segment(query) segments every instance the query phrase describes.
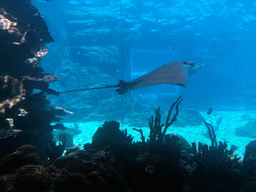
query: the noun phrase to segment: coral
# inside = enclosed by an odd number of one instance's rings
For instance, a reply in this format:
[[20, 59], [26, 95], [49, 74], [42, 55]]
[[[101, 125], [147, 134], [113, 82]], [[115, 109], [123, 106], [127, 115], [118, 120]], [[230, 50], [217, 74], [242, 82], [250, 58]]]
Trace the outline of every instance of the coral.
[[144, 130], [140, 129], [133, 128], [132, 130], [138, 131], [140, 133], [141, 137], [140, 139], [141, 139], [144, 144], [145, 142], [145, 137], [143, 135], [143, 131]]
[[233, 155], [234, 151], [233, 149], [228, 150], [226, 142], [222, 143], [222, 142], [217, 143], [215, 134], [214, 129], [209, 123], [204, 122], [207, 127], [209, 133], [209, 137], [211, 141], [211, 145], [209, 148], [207, 144], [198, 143], [198, 148], [196, 148], [196, 143], [192, 143], [193, 155], [191, 159], [195, 164], [195, 168], [192, 173], [187, 179], [187, 181], [192, 189], [192, 191], [236, 191], [240, 189], [245, 183], [248, 179], [246, 175], [246, 171], [242, 170], [242, 165], [239, 161], [240, 159], [237, 155]]
[[[54, 121], [58, 122], [62, 119], [59, 116], [66, 114], [65, 110], [54, 107], [46, 98], [45, 93], [59, 95], [56, 91], [49, 89], [49, 82], [55, 81], [60, 78], [56, 75], [49, 74], [44, 72], [40, 65], [41, 58], [47, 54], [48, 50], [45, 43], [55, 42], [49, 33], [46, 23], [38, 9], [32, 5], [30, 1], [23, 1], [17, 0], [11, 1], [3, 0], [0, 3], [0, 59], [1, 66], [0, 73], [0, 121], [3, 125], [0, 130], [1, 156], [12, 152], [18, 147], [25, 144], [31, 144], [37, 146], [42, 150], [39, 153], [41, 158], [47, 159], [44, 150], [45, 146], [50, 145], [51, 135], [53, 128], [50, 123]], [[41, 90], [41, 92], [34, 94], [33, 89]]]
[[[149, 141], [151, 146], [157, 145], [161, 145], [163, 141], [164, 136], [167, 130], [177, 119], [179, 108], [178, 110], [179, 105], [183, 99], [180, 96], [172, 105], [169, 111], [167, 117], [166, 122], [165, 124], [161, 124], [161, 119], [160, 108], [159, 106], [155, 112], [156, 116], [155, 115], [155, 120], [153, 120], [153, 115], [149, 120], [150, 136], [149, 134], [150, 141]], [[174, 107], [175, 105], [176, 112], [172, 118], [170, 121], [170, 118], [171, 114]], [[145, 137], [143, 135], [141, 130], [135, 129], [133, 129], [140, 132], [142, 141]], [[163, 132], [162, 131], [162, 127], [165, 125]]]
[[119, 123], [114, 121], [109, 121], [111, 122], [105, 122], [103, 126], [103, 127], [98, 128], [92, 138], [92, 142], [91, 144], [94, 149], [99, 149], [97, 150], [103, 149], [108, 146], [109, 146], [112, 148], [120, 148], [121, 146], [123, 147], [131, 144], [133, 139], [134, 138], [130, 135], [127, 135], [127, 130], [123, 131], [122, 132], [119, 128], [120, 124]]
[[87, 150], [83, 151], [76, 151], [66, 156], [60, 157], [50, 166], [50, 173], [55, 183], [55, 191], [60, 191], [69, 187], [72, 186], [72, 190], [78, 191], [82, 190], [93, 191], [99, 189], [105, 191], [109, 190], [110, 186], [117, 185], [120, 181], [116, 176], [116, 172], [113, 166], [113, 161], [114, 163], [113, 157], [110, 152], [106, 152], [102, 151], [97, 152], [96, 150]]
[[19, 147], [14, 153], [7, 155], [1, 159], [0, 168], [1, 175], [12, 171], [16, 169], [21, 166], [28, 165], [40, 165], [41, 163], [41, 161], [38, 155], [36, 154], [35, 147], [34, 147], [30, 145], [26, 145]]
[[[148, 182], [152, 180], [152, 186], [154, 186], [153, 181], [154, 179], [156, 183], [161, 183], [161, 185], [165, 186], [164, 182], [170, 182], [174, 185], [178, 186], [182, 189], [182, 183], [185, 179], [185, 177], [188, 173], [188, 168], [186, 168], [186, 160], [191, 150], [191, 148], [187, 142], [180, 136], [175, 134], [169, 135], [165, 135], [166, 131], [175, 121], [178, 115], [178, 106], [182, 100], [180, 96], [175, 103], [174, 102], [170, 109], [166, 120], [166, 124], [163, 131], [161, 123], [160, 107], [156, 111], [155, 123], [153, 120], [153, 115], [149, 121], [151, 132], [150, 140], [146, 141], [141, 129], [134, 128], [133, 130], [137, 131], [141, 134], [142, 142], [132, 143], [132, 138], [125, 132], [122, 133], [119, 129], [119, 124], [116, 122], [112, 122], [104, 123], [103, 127], [98, 129], [93, 137], [92, 145], [86, 144], [84, 146], [85, 150], [91, 149], [111, 151], [119, 165], [118, 169], [121, 169], [126, 172], [125, 176], [127, 185], [134, 190], [140, 186], [144, 186], [145, 184], [142, 179], [148, 178]], [[174, 107], [177, 109], [172, 119], [171, 115]], [[135, 175], [134, 181], [132, 181], [128, 175]], [[175, 174], [175, 177], [171, 176]], [[173, 178], [170, 181], [169, 178]]]
[[[106, 123], [96, 131], [93, 144], [85, 144], [84, 150], [74, 149], [70, 150], [63, 157], [51, 156], [52, 160], [43, 166], [39, 157], [36, 153], [36, 148], [29, 145], [22, 146], [15, 153], [5, 156], [0, 162], [0, 186], [6, 191], [24, 190], [29, 191], [61, 191], [69, 189], [76, 191], [93, 191], [97, 190], [104, 191], [129, 191], [150, 190], [155, 187], [160, 191], [164, 191], [168, 187], [173, 187], [177, 191], [189, 192], [200, 191], [230, 191], [234, 192], [243, 191], [255, 191], [255, 160], [253, 160], [255, 143], [253, 141], [247, 148], [249, 160], [243, 164], [239, 162], [237, 157], [233, 155], [234, 149], [227, 150], [227, 144], [221, 142], [217, 143], [214, 131], [210, 124], [205, 122], [212, 142], [210, 147], [199, 142], [198, 150], [195, 143], [192, 144], [192, 148], [182, 136], [175, 134], [170, 134], [164, 135], [161, 144], [150, 145], [148, 141], [132, 143], [132, 137], [125, 131], [119, 131], [119, 123], [112, 121]], [[136, 131], [142, 132], [138, 128]], [[51, 151], [52, 155], [56, 152]]]
[[256, 141], [252, 141], [246, 146], [246, 150], [244, 156], [244, 162], [249, 161], [251, 161], [256, 160]]
[[50, 191], [52, 187], [53, 182], [49, 174], [48, 168], [42, 165], [41, 162], [42, 162], [38, 155], [37, 155], [35, 147], [29, 145], [25, 145], [18, 148], [14, 153], [7, 155], [1, 160], [0, 167], [0, 179], [1, 191], [23, 191], [21, 190], [30, 191]]
[[[24, 34], [25, 36], [28, 29], [29, 29], [38, 33], [38, 34], [44, 41], [48, 43], [50, 42], [54, 42], [53, 38], [51, 36], [48, 31], [48, 28], [41, 14], [36, 7], [33, 6], [30, 1], [25, 1], [15, 0], [11, 2], [7, 0], [3, 0], [0, 4], [0, 7], [3, 7], [2, 15], [7, 17], [9, 19], [17, 21], [18, 19], [18, 23], [11, 25], [13, 27], [5, 29], [10, 31], [10, 35], [11, 33], [12, 35], [14, 30], [17, 34], [18, 30], [21, 34], [21, 35], [20, 39], [24, 39]], [[19, 30], [15, 29], [14, 27], [16, 27], [21, 30]], [[16, 34], [13, 35], [17, 36]]]
[[19, 80], [9, 76], [0, 76], [0, 81], [2, 89], [0, 91], [0, 101], [1, 99], [0, 106], [0, 113], [4, 113], [6, 112], [6, 108], [11, 108], [18, 103], [25, 99], [25, 95], [26, 95], [24, 87], [22, 82], [19, 81]]
[[246, 174], [248, 178], [249, 182], [246, 183], [244, 187], [245, 191], [255, 191], [256, 189], [256, 169], [256, 141], [252, 141], [246, 146], [246, 150], [244, 155], [243, 164], [243, 170]]
[[23, 191], [21, 190], [28, 191], [32, 191], [30, 192], [37, 191], [49, 191], [52, 189], [53, 183], [52, 179], [49, 174], [48, 168], [46, 168], [41, 165], [26, 165], [17, 170], [17, 171], [15, 175], [12, 179], [14, 180], [13, 182], [14, 190]]
[[[20, 130], [14, 128], [13, 119], [8, 115], [7, 114], [13, 107], [25, 99], [25, 90], [23, 85], [20, 81], [15, 78], [8, 76], [0, 76], [0, 88], [1, 86], [0, 93], [0, 119], [2, 127], [1, 126], [0, 133], [0, 138], [4, 138], [18, 134]], [[17, 116], [21, 116], [25, 113], [26, 113], [24, 109], [20, 108], [17, 109], [21, 112]]]

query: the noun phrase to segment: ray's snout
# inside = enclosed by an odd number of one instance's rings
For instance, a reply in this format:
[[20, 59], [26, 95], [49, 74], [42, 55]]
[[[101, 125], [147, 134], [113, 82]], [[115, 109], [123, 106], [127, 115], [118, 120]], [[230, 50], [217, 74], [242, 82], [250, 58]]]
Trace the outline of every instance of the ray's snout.
[[196, 63], [193, 65], [186, 65], [188, 77], [189, 76], [193, 74], [203, 67], [205, 64], [204, 63], [200, 64]]

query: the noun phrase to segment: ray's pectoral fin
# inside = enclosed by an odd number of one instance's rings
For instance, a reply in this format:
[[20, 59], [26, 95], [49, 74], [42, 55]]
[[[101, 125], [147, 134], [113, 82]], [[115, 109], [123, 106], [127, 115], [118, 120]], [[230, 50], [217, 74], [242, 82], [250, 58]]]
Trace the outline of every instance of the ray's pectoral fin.
[[121, 81], [119, 82], [118, 87], [121, 87], [115, 91], [120, 95], [122, 95], [134, 89], [163, 84], [172, 84], [186, 87], [187, 85], [187, 77], [192, 74], [199, 70], [203, 65], [204, 64], [197, 64], [193, 62], [180, 61], [176, 62], [172, 62], [162, 66], [140, 77], [129, 82]]
[[119, 81], [120, 88], [115, 91], [120, 95], [122, 95], [134, 89], [163, 84], [172, 84], [182, 86], [186, 86], [187, 84], [187, 73], [186, 66], [184, 63], [180, 62], [171, 62], [156, 69], [144, 75], [129, 82]]

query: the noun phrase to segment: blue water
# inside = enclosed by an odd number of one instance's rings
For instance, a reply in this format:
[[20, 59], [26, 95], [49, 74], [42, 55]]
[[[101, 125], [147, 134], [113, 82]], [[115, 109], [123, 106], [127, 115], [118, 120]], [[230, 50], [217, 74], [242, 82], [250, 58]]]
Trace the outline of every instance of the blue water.
[[[67, 117], [67, 121], [88, 122], [93, 121], [116, 120], [122, 121], [129, 113], [144, 112], [141, 108], [137, 109], [134, 102], [142, 102], [142, 106], [150, 112], [158, 106], [164, 106], [169, 107], [181, 94], [184, 99], [180, 107], [191, 108], [201, 111], [206, 111], [208, 107], [212, 107], [216, 111], [239, 111], [248, 112], [256, 109], [255, 90], [256, 90], [255, 65], [256, 56], [255, 51], [256, 31], [256, 3], [252, 0], [224, 0], [220, 1], [214, 0], [164, 0], [159, 1], [155, 0], [148, 1], [130, 0], [115, 1], [101, 0], [92, 1], [88, 0], [64, 0], [60, 1], [54, 0], [48, 2], [33, 0], [32, 3], [39, 8], [47, 23], [50, 31], [56, 42], [48, 44], [49, 52], [42, 60], [42, 66], [46, 72], [50, 72], [59, 75], [61, 79], [51, 85], [55, 90], [61, 91], [117, 84], [120, 79], [128, 81], [172, 61], [193, 61], [197, 63], [205, 63], [205, 66], [189, 78], [187, 87], [179, 87], [171, 85], [159, 86], [137, 90], [122, 97], [116, 94], [114, 90], [107, 90], [64, 94], [58, 97], [54, 96], [49, 97], [52, 103], [59, 106], [75, 112], [72, 117]], [[229, 119], [231, 124], [234, 119]], [[147, 118], [144, 125], [147, 126]]]

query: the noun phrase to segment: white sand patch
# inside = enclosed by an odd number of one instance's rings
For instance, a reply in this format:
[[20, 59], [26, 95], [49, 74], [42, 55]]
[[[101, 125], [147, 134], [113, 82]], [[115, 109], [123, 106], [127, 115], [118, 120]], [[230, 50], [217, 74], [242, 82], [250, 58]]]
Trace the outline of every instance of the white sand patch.
[[[252, 119], [256, 119], [256, 111], [218, 111], [220, 116], [221, 114], [222, 120], [216, 132], [217, 142], [221, 141], [223, 142], [227, 142], [229, 150], [231, 145], [236, 145], [238, 148], [235, 153], [242, 157], [243, 157], [245, 150], [245, 146], [251, 141], [256, 140], [256, 138], [243, 137], [239, 137], [235, 135], [235, 129], [246, 124], [249, 120], [243, 117], [248, 115]], [[207, 129], [203, 122], [201, 126], [194, 126], [178, 127], [172, 126], [168, 128], [167, 133], [176, 133], [184, 137], [190, 144], [194, 142], [198, 143], [199, 142], [210, 145], [211, 143], [210, 139], [204, 136], [203, 133], [207, 133]], [[91, 122], [78, 122], [78, 126], [81, 131], [81, 134], [74, 136], [74, 140], [73, 142], [75, 146], [79, 145], [83, 146], [83, 144], [87, 143], [91, 143], [93, 135], [97, 129], [103, 125], [105, 121], [95, 121]], [[139, 132], [132, 130], [133, 126], [125, 125], [120, 124], [120, 129], [122, 130], [127, 129], [128, 134], [130, 134], [134, 137], [133, 141], [141, 141], [140, 138], [141, 137]], [[149, 128], [147, 125], [141, 129], [143, 130], [143, 135], [148, 139], [149, 132]], [[64, 125], [67, 127], [74, 128], [74, 123], [65, 123]], [[206, 118], [205, 112], [200, 113]]]

